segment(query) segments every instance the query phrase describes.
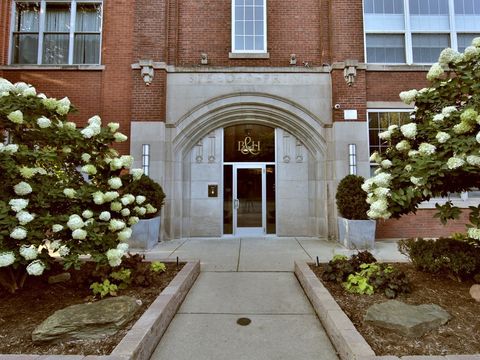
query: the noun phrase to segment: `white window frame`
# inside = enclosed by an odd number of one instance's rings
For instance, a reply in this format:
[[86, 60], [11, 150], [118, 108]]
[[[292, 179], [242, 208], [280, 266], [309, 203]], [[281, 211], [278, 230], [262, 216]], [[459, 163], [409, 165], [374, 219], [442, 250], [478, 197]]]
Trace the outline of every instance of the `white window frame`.
[[393, 65], [391, 66], [400, 65], [430, 65], [433, 63], [414, 63], [413, 59], [412, 34], [440, 34], [449, 35], [450, 41], [450, 47], [455, 50], [458, 49], [457, 38], [457, 34], [462, 34], [466, 33], [470, 34], [474, 34], [478, 33], [480, 36], [480, 30], [457, 30], [455, 20], [455, 16], [454, 0], [448, 0], [448, 6], [449, 12], [448, 14], [450, 26], [448, 30], [428, 31], [412, 31], [410, 19], [410, 13], [409, 0], [404, 0], [404, 30], [387, 30], [383, 31], [375, 30], [366, 30], [365, 11], [365, 1], [362, 1], [362, 9], [364, 37], [364, 56], [365, 62], [370, 64], [367, 58], [367, 35], [371, 34], [394, 35], [401, 34], [405, 36], [405, 55], [406, 63], [370, 63], [372, 64]]
[[[100, 65], [102, 61], [103, 18], [104, 4], [104, 0], [22, 0], [16, 0], [11, 2], [10, 35], [10, 44], [8, 54], [8, 64], [18, 66], [29, 66], [33, 65], [52, 66], [77, 65]], [[45, 30], [45, 21], [46, 7], [47, 3], [57, 3], [70, 4], [70, 21], [69, 42], [68, 63], [62, 64], [43, 64], [43, 42]], [[77, 64], [73, 62], [74, 56], [74, 42], [76, 31], [76, 21], [77, 3], [86, 3], [99, 4], [101, 7], [101, 17], [99, 33], [100, 38], [99, 45], [99, 56], [98, 63], [90, 64]], [[37, 64], [18, 64], [13, 62], [14, 40], [14, 29], [16, 25], [16, 3], [40, 3], [39, 31], [38, 34], [38, 43]]]
[[235, 49], [235, 35], [236, 27], [235, 22], [236, 24], [235, 15], [235, 7], [236, 0], [232, 0], [231, 7], [231, 27], [232, 29], [231, 34], [231, 53], [246, 54], [254, 53], [257, 54], [267, 54], [267, 1], [263, 0], [263, 29], [264, 33], [263, 50], [239, 50]]

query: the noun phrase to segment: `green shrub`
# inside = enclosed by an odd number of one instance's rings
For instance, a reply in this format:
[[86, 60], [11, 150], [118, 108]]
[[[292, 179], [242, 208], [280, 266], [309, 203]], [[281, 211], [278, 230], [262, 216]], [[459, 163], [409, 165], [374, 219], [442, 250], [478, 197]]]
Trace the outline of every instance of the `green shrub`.
[[406, 239], [399, 242], [399, 248], [400, 252], [409, 257], [416, 268], [422, 271], [432, 273], [442, 273], [450, 277], [453, 277], [459, 281], [471, 278], [480, 271], [480, 249], [474, 245], [465, 241], [448, 238], [441, 238], [437, 240], [427, 240], [421, 238], [417, 239]]
[[366, 201], [367, 197], [367, 194], [361, 187], [365, 179], [363, 177], [355, 175], [348, 175], [339, 182], [336, 194], [336, 202], [339, 213], [345, 218], [353, 220], [364, 220], [368, 219], [367, 212], [369, 210], [369, 206]]
[[[136, 181], [131, 183], [124, 188], [124, 193], [133, 193], [145, 196], [150, 204], [158, 210], [158, 213], [148, 214], [148, 213], [142, 218], [152, 218], [156, 216], [160, 213], [161, 209], [164, 204], [165, 194], [161, 186], [156, 182], [146, 175], [142, 175], [142, 177]], [[124, 175], [128, 177], [130, 175]]]
[[340, 283], [346, 281], [349, 275], [354, 273], [360, 270], [362, 264], [369, 263], [375, 263], [376, 261], [375, 257], [367, 251], [363, 251], [353, 255], [349, 258], [343, 255], [335, 255], [331, 261], [326, 265], [322, 278], [326, 281], [334, 281]]

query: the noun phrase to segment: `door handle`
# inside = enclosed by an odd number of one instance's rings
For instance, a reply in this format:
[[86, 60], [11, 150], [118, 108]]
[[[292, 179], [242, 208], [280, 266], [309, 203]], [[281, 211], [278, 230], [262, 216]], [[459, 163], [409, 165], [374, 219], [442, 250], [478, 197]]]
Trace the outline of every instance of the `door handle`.
[[234, 208], [237, 209], [239, 208], [239, 200], [238, 199], [234, 199]]

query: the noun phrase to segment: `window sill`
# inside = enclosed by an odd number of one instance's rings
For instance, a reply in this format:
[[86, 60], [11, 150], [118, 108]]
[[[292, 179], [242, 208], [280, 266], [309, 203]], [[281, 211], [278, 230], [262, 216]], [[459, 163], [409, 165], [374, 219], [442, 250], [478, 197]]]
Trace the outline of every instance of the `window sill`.
[[366, 66], [366, 70], [369, 71], [420, 71], [424, 72], [425, 71], [429, 71], [431, 67], [431, 65], [418, 65], [396, 64], [377, 64], [367, 63]]
[[105, 65], [4, 65], [0, 66], [0, 70], [46, 70], [51, 71], [49, 70], [76, 71], [101, 71], [105, 70]]
[[229, 54], [229, 58], [232, 59], [268, 59], [271, 57], [270, 56], [269, 52], [263, 53], [236, 53], [230, 52]]

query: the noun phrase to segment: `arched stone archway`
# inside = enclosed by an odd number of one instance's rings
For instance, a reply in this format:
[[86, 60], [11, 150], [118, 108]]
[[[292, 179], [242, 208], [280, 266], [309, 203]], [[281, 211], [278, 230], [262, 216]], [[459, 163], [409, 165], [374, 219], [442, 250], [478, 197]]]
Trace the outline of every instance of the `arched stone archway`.
[[[327, 236], [329, 232], [329, 213], [332, 209], [333, 200], [328, 198], [327, 183], [332, 176], [328, 173], [327, 160], [327, 124], [299, 105], [286, 99], [261, 93], [242, 93], [223, 96], [208, 100], [194, 108], [176, 121], [166, 124], [165, 135], [165, 173], [164, 182], [168, 198], [164, 211], [164, 238], [173, 238], [195, 236], [222, 236], [221, 215], [217, 209], [222, 208], [223, 195], [220, 190], [218, 199], [208, 199], [207, 194], [207, 183], [217, 184], [221, 190], [223, 166], [221, 155], [223, 129], [229, 126], [248, 123], [264, 125], [278, 129], [276, 144], [278, 151], [277, 163], [278, 175], [278, 192], [284, 194], [279, 199], [277, 204], [281, 209], [279, 218], [277, 236]], [[297, 146], [305, 149], [305, 158], [289, 161], [283, 154], [285, 146], [296, 149]], [[302, 192], [288, 192], [295, 184]], [[198, 151], [210, 152], [201, 156], [202, 161], [198, 162]], [[300, 179], [297, 174], [303, 174]], [[288, 209], [292, 211], [289, 216]]]

